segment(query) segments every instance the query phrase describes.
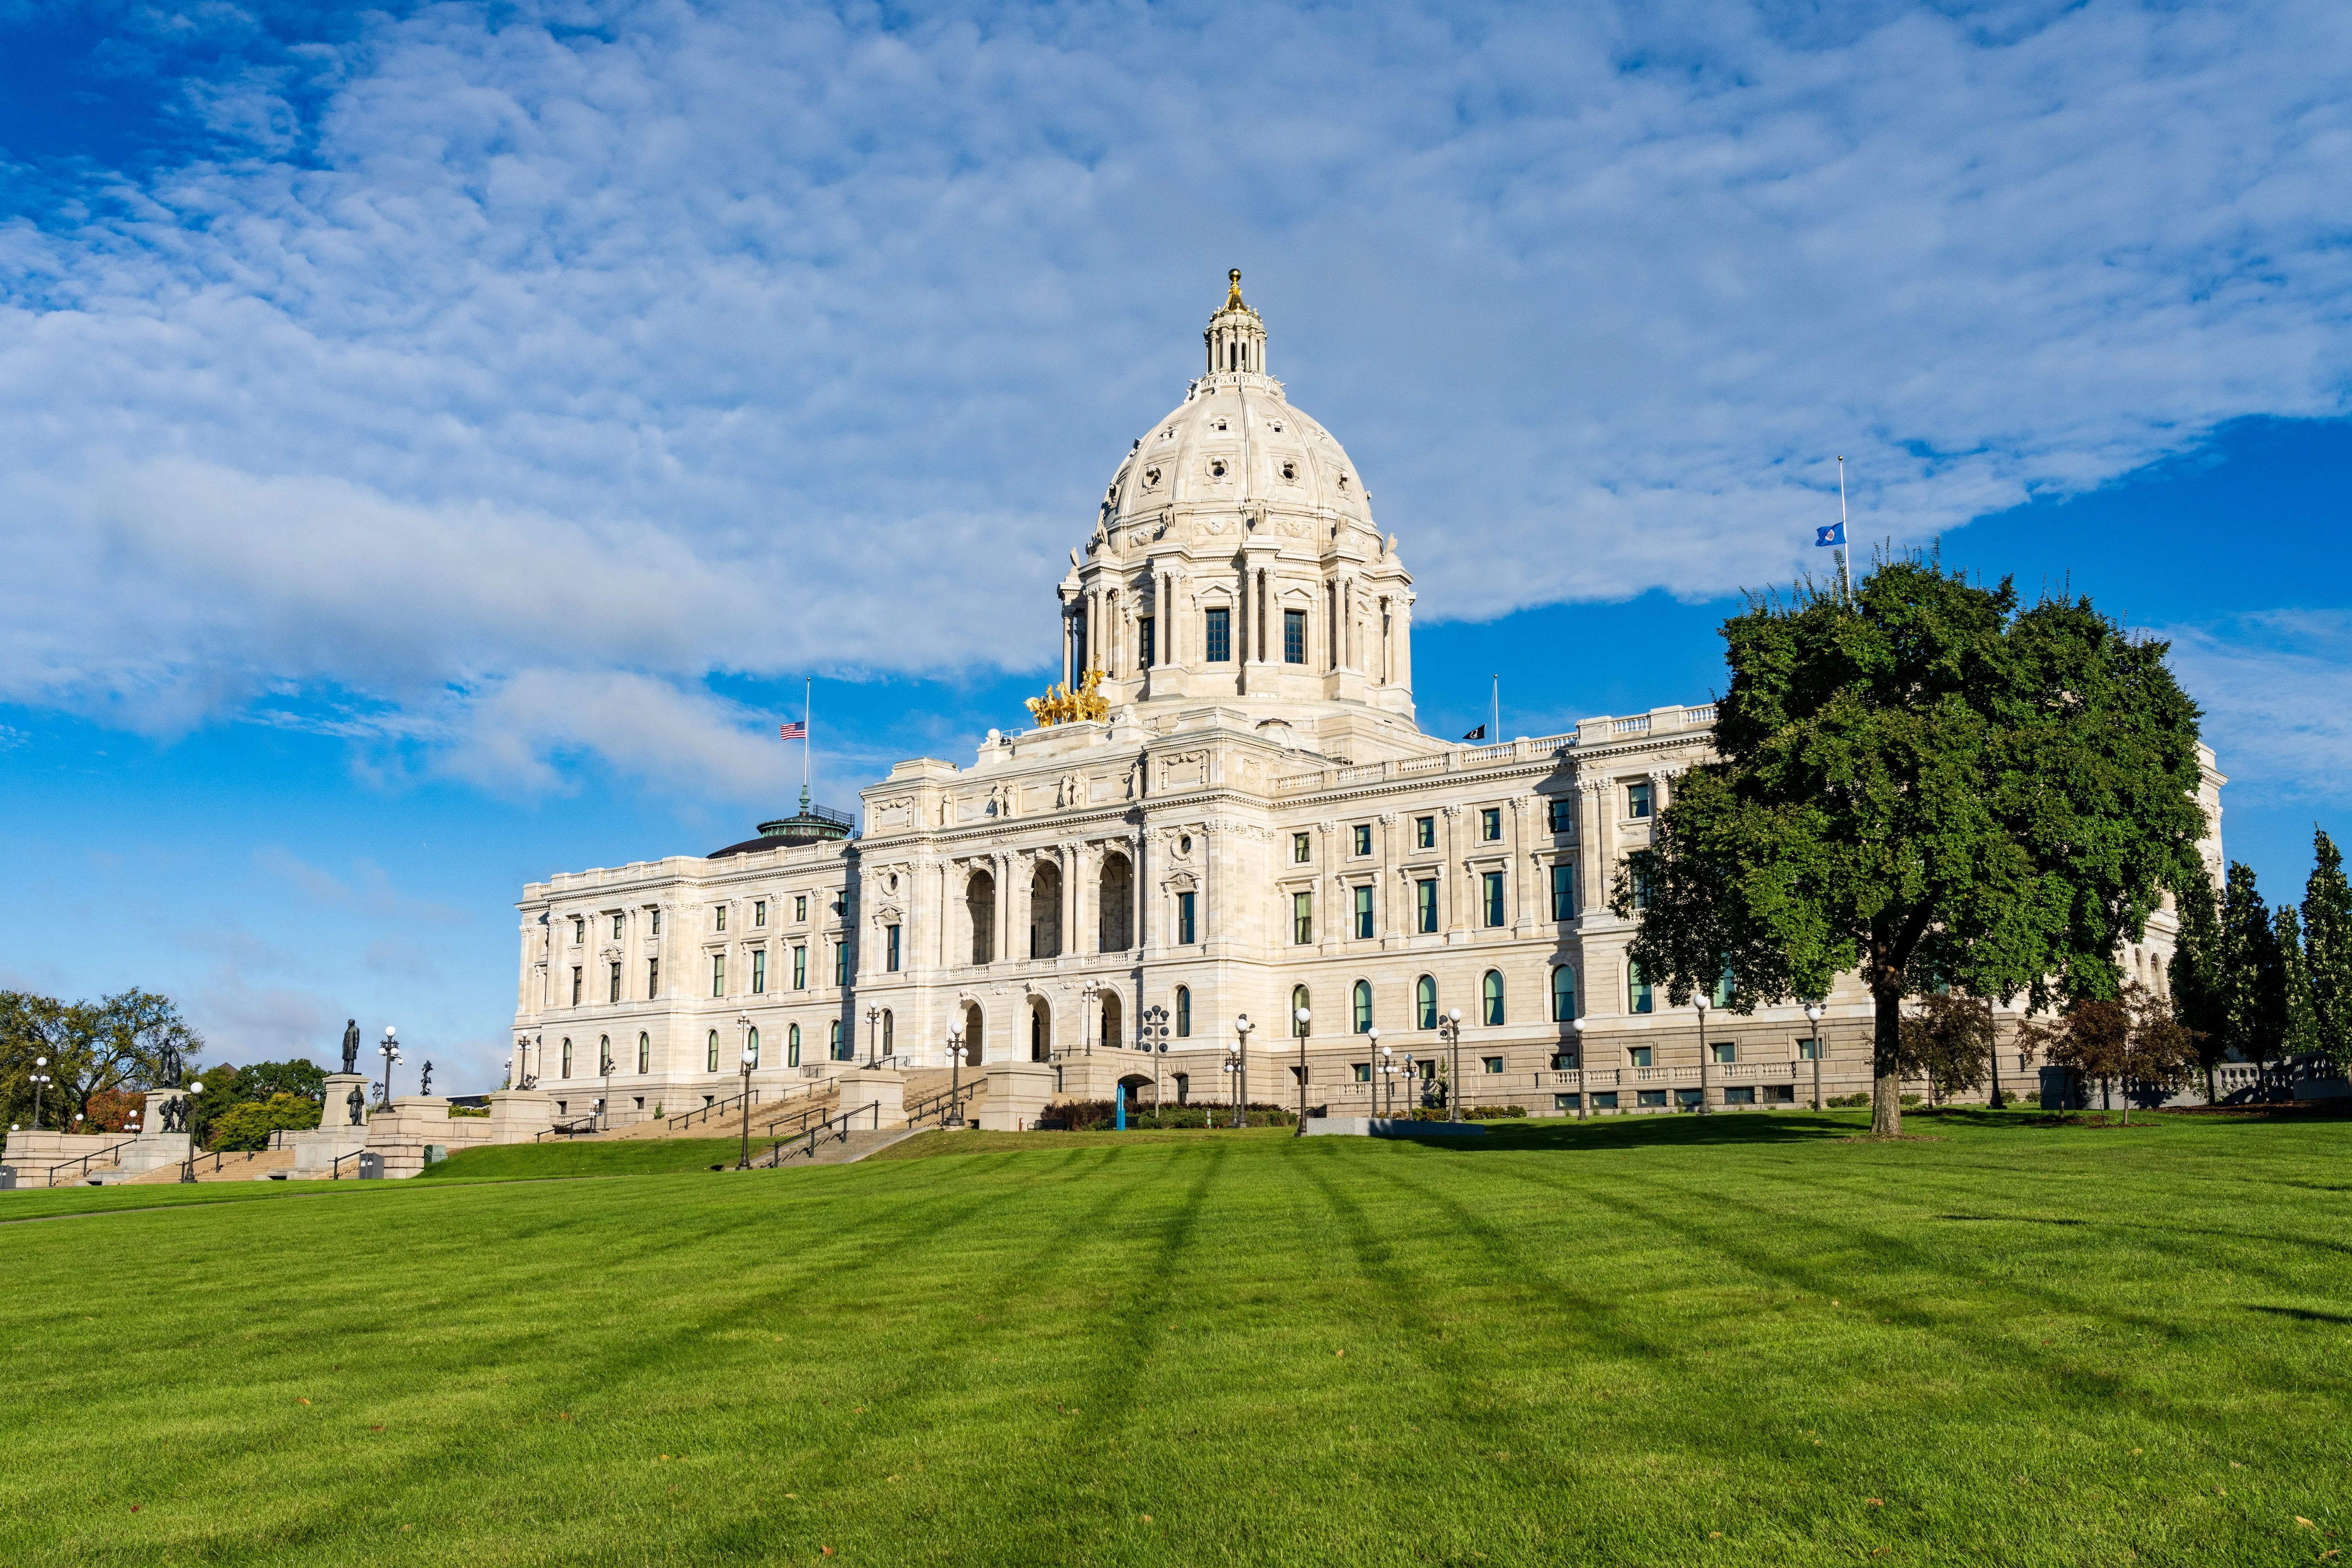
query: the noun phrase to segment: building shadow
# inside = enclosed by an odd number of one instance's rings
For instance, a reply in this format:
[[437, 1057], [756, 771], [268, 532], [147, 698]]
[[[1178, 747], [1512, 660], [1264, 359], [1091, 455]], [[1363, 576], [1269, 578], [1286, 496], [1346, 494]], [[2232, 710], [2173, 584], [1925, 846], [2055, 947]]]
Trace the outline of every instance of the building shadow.
[[1748, 1145], [1782, 1145], [1835, 1141], [1868, 1131], [1867, 1113], [1760, 1114], [1738, 1112], [1708, 1115], [1661, 1114], [1593, 1118], [1590, 1120], [1494, 1121], [1479, 1123], [1488, 1130], [1485, 1137], [1461, 1137], [1439, 1133], [1419, 1142], [1463, 1155], [1531, 1152], [1592, 1152], [1646, 1147]]

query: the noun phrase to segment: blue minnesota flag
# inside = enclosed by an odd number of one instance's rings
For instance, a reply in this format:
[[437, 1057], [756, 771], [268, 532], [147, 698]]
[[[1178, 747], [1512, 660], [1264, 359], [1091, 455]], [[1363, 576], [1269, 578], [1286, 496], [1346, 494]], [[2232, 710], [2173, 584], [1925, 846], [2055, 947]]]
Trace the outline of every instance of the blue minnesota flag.
[[1838, 523], [1817, 528], [1816, 547], [1843, 547], [1845, 543], [1845, 526], [1843, 520]]

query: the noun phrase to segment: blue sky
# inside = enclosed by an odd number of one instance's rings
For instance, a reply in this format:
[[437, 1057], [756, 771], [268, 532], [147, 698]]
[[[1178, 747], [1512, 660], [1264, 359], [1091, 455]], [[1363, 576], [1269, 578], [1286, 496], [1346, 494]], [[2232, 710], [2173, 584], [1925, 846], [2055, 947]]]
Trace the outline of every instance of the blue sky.
[[226, 1060], [327, 1050], [345, 1016], [397, 1023], [454, 1084], [495, 1078], [513, 984], [513, 895], [528, 878], [730, 842], [798, 786], [772, 726], [817, 680], [820, 795], [840, 804], [898, 755], [957, 758], [1041, 683], [1055, 644], [1049, 586], [1128, 441], [1179, 399], [1228, 265], [1270, 323], [1270, 368], [1349, 447], [1419, 581], [1417, 693], [1433, 732], [1476, 723], [1498, 672], [1509, 734], [1702, 695], [1721, 684], [1715, 629], [1738, 591], [1804, 571], [1847, 456], [1857, 534], [2082, 592], [2173, 645], [2229, 774], [2227, 841], [2275, 889], [2300, 886], [2314, 821], [2338, 826], [2347, 789], [2347, 416], [2351, 16], [2329, 5], [1256, 6], [460, 5], [0, 5], [0, 983], [83, 994], [139, 983], [181, 997]]

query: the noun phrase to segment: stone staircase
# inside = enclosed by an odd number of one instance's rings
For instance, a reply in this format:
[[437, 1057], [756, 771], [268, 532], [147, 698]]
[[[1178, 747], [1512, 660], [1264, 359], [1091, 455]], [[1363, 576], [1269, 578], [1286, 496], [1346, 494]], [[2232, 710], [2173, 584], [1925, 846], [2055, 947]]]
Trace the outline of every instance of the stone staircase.
[[[196, 1159], [196, 1179], [199, 1183], [265, 1180], [275, 1171], [291, 1171], [295, 1158], [295, 1150], [290, 1148], [253, 1152], [228, 1152], [219, 1154], [199, 1153]], [[180, 1183], [183, 1166], [173, 1163], [136, 1175], [113, 1177], [108, 1184], [119, 1182], [127, 1184], [172, 1184]]]

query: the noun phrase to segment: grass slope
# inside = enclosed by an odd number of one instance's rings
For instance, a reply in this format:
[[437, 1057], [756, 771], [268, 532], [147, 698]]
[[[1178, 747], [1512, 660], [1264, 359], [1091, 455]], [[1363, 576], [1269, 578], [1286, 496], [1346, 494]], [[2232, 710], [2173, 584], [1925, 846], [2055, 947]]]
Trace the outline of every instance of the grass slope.
[[1860, 1118], [1765, 1116], [1507, 1130], [1466, 1149], [1273, 1135], [1070, 1135], [1006, 1150], [937, 1136], [906, 1143], [964, 1152], [824, 1169], [526, 1182], [350, 1184], [317, 1201], [233, 1201], [0, 1227], [9, 1285], [0, 1557], [12, 1563], [2184, 1563], [2320, 1561], [2352, 1533], [2345, 1401], [2352, 1323], [2351, 1123], [2040, 1128], [1993, 1116], [1939, 1119], [1934, 1142], [1845, 1142]]

